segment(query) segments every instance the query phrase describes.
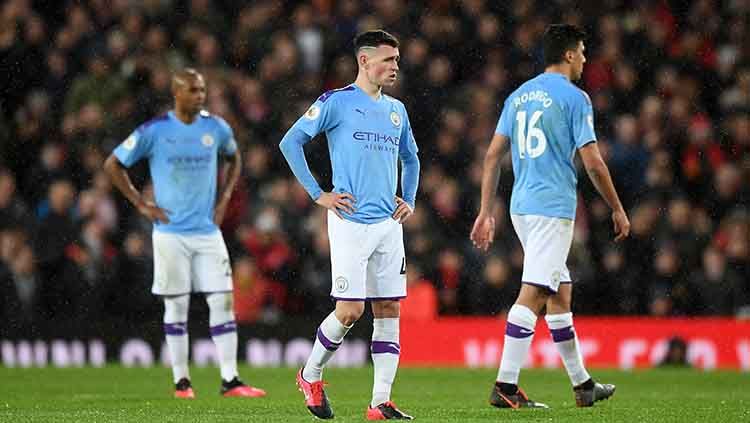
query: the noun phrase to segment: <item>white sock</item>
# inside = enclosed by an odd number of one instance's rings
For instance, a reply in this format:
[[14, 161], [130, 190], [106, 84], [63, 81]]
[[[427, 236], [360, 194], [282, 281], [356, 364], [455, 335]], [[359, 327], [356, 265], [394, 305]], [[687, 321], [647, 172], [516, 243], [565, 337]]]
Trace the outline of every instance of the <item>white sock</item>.
[[164, 317], [164, 331], [173, 373], [173, 379], [175, 384], [182, 378], [190, 379], [188, 363], [189, 349], [189, 338], [187, 330], [187, 322], [189, 303], [189, 295], [182, 295], [184, 296], [164, 297], [165, 310]]
[[588, 380], [590, 377], [584, 366], [583, 359], [581, 354], [577, 337], [574, 330], [572, 313], [568, 313], [549, 315], [545, 317], [548, 327], [572, 384], [576, 386]]
[[322, 371], [325, 365], [330, 359], [338, 348], [351, 327], [344, 326], [335, 316], [335, 312], [331, 312], [321, 323], [318, 328], [314, 345], [310, 355], [304, 367], [302, 377], [309, 382], [315, 382], [322, 379]]
[[518, 304], [514, 304], [508, 313], [501, 362], [497, 378], [497, 381], [504, 383], [517, 384], [519, 376], [520, 370], [526, 358], [533, 338], [537, 317], [535, 313], [527, 307]]
[[238, 376], [237, 365], [237, 339], [236, 324], [233, 309], [233, 300], [232, 293], [213, 293], [206, 296], [206, 300], [209, 307], [209, 319], [210, 333], [217, 350], [217, 356], [219, 361], [221, 376], [223, 380], [228, 382]]
[[371, 347], [372, 357], [374, 368], [374, 375], [373, 394], [371, 403], [371, 407], [375, 407], [378, 405], [390, 400], [391, 388], [395, 378], [398, 366], [400, 350], [399, 337], [399, 318], [375, 318], [373, 322], [373, 330]]

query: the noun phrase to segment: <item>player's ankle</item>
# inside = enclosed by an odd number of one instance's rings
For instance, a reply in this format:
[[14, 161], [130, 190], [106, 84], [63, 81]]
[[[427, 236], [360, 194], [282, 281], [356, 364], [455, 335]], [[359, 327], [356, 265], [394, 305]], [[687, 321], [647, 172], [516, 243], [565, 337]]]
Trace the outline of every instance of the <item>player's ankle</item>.
[[507, 395], [515, 395], [518, 391], [518, 387], [516, 384], [506, 383], [498, 381], [497, 380], [496, 385], [502, 394]]
[[589, 378], [588, 380], [574, 387], [574, 389], [582, 389], [589, 390], [594, 388], [595, 384], [592, 378]]

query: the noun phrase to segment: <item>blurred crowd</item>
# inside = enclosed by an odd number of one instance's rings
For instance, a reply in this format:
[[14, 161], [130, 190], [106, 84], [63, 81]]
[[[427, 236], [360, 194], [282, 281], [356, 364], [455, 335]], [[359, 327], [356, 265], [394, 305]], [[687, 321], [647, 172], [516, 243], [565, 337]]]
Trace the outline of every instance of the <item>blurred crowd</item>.
[[[243, 153], [244, 171], [222, 228], [233, 259], [236, 309], [240, 322], [278, 322], [286, 316], [330, 311], [330, 262], [324, 214], [294, 179], [276, 148], [285, 131], [322, 92], [353, 82], [357, 70], [351, 47], [352, 36], [365, 29], [383, 28], [401, 39], [400, 80], [389, 92], [406, 103], [420, 150], [422, 172], [416, 212], [405, 225], [409, 294], [402, 311], [410, 319], [455, 314], [495, 315], [506, 312], [518, 292], [523, 254], [509, 220], [507, 206], [513, 179], [509, 161], [505, 159], [497, 201], [497, 239], [488, 255], [478, 254], [467, 238], [478, 206], [483, 156], [496, 125], [503, 100], [516, 86], [542, 71], [540, 37], [548, 23], [577, 23], [588, 32], [586, 68], [580, 85], [592, 96], [599, 144], [633, 224], [631, 238], [615, 245], [609, 211], [579, 166], [580, 190], [575, 239], [568, 262], [574, 278], [574, 311], [591, 314], [688, 315], [750, 315], [750, 42], [750, 2], [746, 1], [484, 1], [314, 0], [310, 2], [202, 0], [87, 0], [46, 3], [26, 0], [5, 0], [0, 5], [0, 317], [6, 323], [70, 318], [94, 319], [108, 315], [131, 319], [156, 318], [160, 304], [150, 293], [152, 269], [150, 225], [113, 189], [101, 168], [104, 159], [137, 125], [171, 108], [170, 72], [188, 64], [205, 74], [208, 90], [206, 109], [230, 122]], [[306, 146], [308, 160], [324, 188], [330, 188], [330, 166], [323, 136]], [[143, 163], [130, 171], [138, 187], [151, 196], [147, 167]]]

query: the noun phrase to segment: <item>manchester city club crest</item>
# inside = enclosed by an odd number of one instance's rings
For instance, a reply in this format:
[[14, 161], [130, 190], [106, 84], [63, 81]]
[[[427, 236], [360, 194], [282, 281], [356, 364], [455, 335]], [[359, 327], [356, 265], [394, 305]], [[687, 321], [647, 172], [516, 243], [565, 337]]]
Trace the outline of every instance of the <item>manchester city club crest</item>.
[[312, 105], [307, 111], [304, 115], [305, 117], [306, 118], [310, 120], [314, 120], [318, 118], [320, 114], [320, 109], [317, 105]]
[[208, 134], [204, 134], [201, 140], [203, 145], [207, 147], [211, 147], [214, 143], [214, 138], [210, 135]]
[[342, 277], [337, 277], [335, 280], [335, 288], [337, 292], [345, 292], [348, 288], [348, 281], [346, 278]]
[[394, 111], [393, 110], [390, 114], [390, 119], [393, 124], [397, 127], [401, 125], [401, 119], [398, 113]]

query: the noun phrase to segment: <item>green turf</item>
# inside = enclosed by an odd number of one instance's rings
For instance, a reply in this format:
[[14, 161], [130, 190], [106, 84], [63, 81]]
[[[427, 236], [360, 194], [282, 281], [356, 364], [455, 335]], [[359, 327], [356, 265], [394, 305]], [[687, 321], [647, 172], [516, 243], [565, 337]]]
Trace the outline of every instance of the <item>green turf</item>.
[[[706, 373], [694, 370], [656, 370], [629, 372], [611, 371], [594, 371], [599, 380], [617, 384], [617, 392], [612, 400], [597, 403], [593, 409], [574, 408], [573, 396], [566, 377], [562, 371], [529, 370], [522, 373], [522, 385], [532, 398], [550, 404], [552, 410], [498, 410], [488, 406], [487, 399], [495, 370], [434, 369], [401, 369], [392, 395], [402, 409], [414, 415], [419, 421], [464, 422], [506, 421], [593, 422], [661, 422], [712, 421], [729, 422], [750, 421], [750, 375], [741, 373], [719, 372]], [[294, 383], [294, 369], [240, 369], [245, 379], [267, 390], [269, 394], [265, 399], [225, 399], [218, 396], [218, 371], [213, 368], [192, 368], [196, 401], [172, 399], [170, 371], [164, 368], [142, 369], [108, 367], [100, 369], [0, 369], [0, 422], [248, 422], [308, 422], [312, 420]], [[336, 414], [336, 421], [363, 421], [364, 409], [369, 400], [372, 369], [330, 369], [325, 374], [330, 385], [327, 390]]]

